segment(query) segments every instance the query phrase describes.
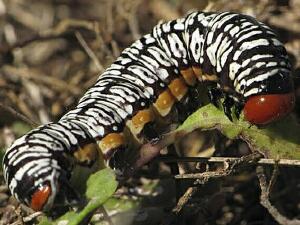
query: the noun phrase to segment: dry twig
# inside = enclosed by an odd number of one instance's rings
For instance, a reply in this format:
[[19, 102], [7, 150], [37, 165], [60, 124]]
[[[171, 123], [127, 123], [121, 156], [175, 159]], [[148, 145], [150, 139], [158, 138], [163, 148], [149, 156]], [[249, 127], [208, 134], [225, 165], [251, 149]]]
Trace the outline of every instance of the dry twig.
[[128, 25], [130, 30], [133, 37], [133, 39], [138, 39], [142, 36], [141, 35], [139, 31], [138, 21], [136, 19], [136, 12], [138, 7], [141, 2], [140, 0], [134, 0], [136, 1], [125, 2], [128, 4], [129, 8], [129, 10], [126, 10], [124, 6], [126, 6], [126, 4], [118, 4], [117, 6], [118, 12], [122, 17], [128, 21]]
[[104, 71], [104, 67], [102, 65], [99, 61], [96, 55], [95, 54], [90, 48], [79, 31], [76, 31], [75, 34], [76, 37], [79, 42], [84, 49], [85, 51], [92, 60], [99, 71], [99, 72], [103, 72]]
[[[231, 174], [237, 166], [241, 166], [242, 165], [247, 164], [253, 161], [256, 161], [262, 157], [261, 153], [255, 152], [254, 153], [240, 158], [236, 158], [224, 161], [223, 160], [224, 167], [222, 170], [218, 171], [210, 171], [201, 173], [185, 174], [176, 175], [175, 178], [180, 179], [197, 179], [194, 183], [195, 185], [199, 184], [203, 184], [207, 182], [210, 178], [217, 178], [227, 176]], [[179, 200], [176, 206], [172, 211], [173, 213], [177, 214], [181, 211], [183, 207], [191, 198], [197, 191], [199, 187], [189, 187], [182, 197]]]
[[26, 223], [32, 222], [33, 220], [39, 216], [40, 216], [44, 213], [40, 212], [35, 212], [33, 213], [28, 216], [22, 218], [22, 221], [24, 222], [18, 221], [17, 221], [13, 223], [9, 224], [10, 225], [20, 225]]
[[180, 14], [175, 10], [173, 5], [167, 1], [157, 0], [152, 0], [154, 1], [149, 1], [149, 5], [152, 13], [154, 14], [155, 18], [163, 19], [164, 20], [171, 20], [180, 17]]
[[38, 81], [45, 84], [46, 85], [50, 85], [55, 89], [61, 91], [68, 91], [73, 94], [77, 95], [81, 93], [82, 91], [78, 86], [72, 85], [67, 82], [57, 78], [48, 76], [40, 71], [38, 70], [30, 69], [26, 67], [19, 67], [19, 68], [7, 65], [2, 67], [3, 72], [8, 74], [12, 74], [21, 78], [24, 78], [33, 80]]
[[90, 21], [82, 20], [70, 19], [66, 19], [61, 21], [58, 25], [51, 29], [44, 31], [43, 31], [28, 38], [19, 41], [10, 46], [6, 45], [4, 45], [0, 46], [0, 54], [5, 54], [17, 48], [21, 48], [35, 41], [39, 41], [52, 39], [57, 38], [68, 32], [72, 28], [83, 28], [89, 30], [94, 31], [94, 29], [95, 23]]
[[22, 214], [21, 207], [20, 206], [15, 210], [16, 216], [17, 214], [18, 219], [15, 223], [22, 225], [25, 225], [24, 220], [24, 218]]
[[189, 187], [186, 192], [182, 195], [178, 201], [177, 205], [173, 208], [172, 212], [176, 214], [180, 214], [179, 213], [182, 209], [185, 204], [190, 200], [193, 195], [197, 192], [198, 188], [199, 187]]
[[[207, 182], [210, 178], [215, 178], [227, 176], [231, 174], [234, 171], [235, 167], [243, 165], [253, 161], [256, 161], [262, 157], [262, 156], [259, 152], [255, 152], [251, 154], [250, 155], [239, 158], [235, 158], [228, 160], [221, 160], [224, 165], [223, 169], [220, 171], [210, 171], [201, 173], [189, 174], [176, 175], [175, 178], [180, 179], [187, 179], [185, 178], [193, 179], [197, 179], [194, 183], [195, 185], [199, 184], [203, 184]], [[166, 225], [172, 224], [176, 219], [176, 216], [178, 216], [184, 207], [198, 190], [200, 188], [196, 186], [192, 186], [187, 189], [185, 193], [181, 196], [176, 206], [173, 208], [172, 213], [169, 218], [165, 218], [167, 219], [161, 224]], [[208, 161], [207, 159], [206, 162]]]
[[3, 137], [5, 145], [6, 146], [10, 146], [13, 142], [15, 140], [15, 136], [14, 132], [8, 127], [6, 125], [3, 129]]
[[34, 127], [39, 126], [37, 125], [39, 124], [34, 121], [30, 119], [24, 115], [16, 111], [16, 110], [9, 106], [5, 105], [1, 103], [0, 104], [0, 108], [1, 108], [7, 111], [13, 115], [17, 118], [18, 118], [28, 124], [32, 127]]
[[[287, 218], [280, 213], [277, 208], [274, 207], [271, 203], [269, 199], [270, 192], [270, 184], [271, 186], [273, 182], [270, 182], [268, 185], [266, 177], [264, 173], [264, 170], [262, 166], [258, 166], [256, 170], [258, 179], [259, 179], [259, 182], [261, 190], [260, 202], [262, 206], [264, 206], [277, 222], [282, 225], [300, 225], [300, 220], [296, 219], [293, 219], [291, 220]], [[274, 177], [276, 175], [273, 175], [272, 178]]]
[[23, 85], [29, 94], [31, 100], [37, 110], [37, 114], [39, 115], [39, 120], [42, 124], [50, 122], [50, 117], [45, 108], [44, 98], [41, 91], [40, 87], [36, 84], [27, 79], [22, 79]]
[[240, 165], [248, 164], [261, 158], [262, 156], [259, 152], [255, 152], [251, 154], [240, 158], [235, 158], [223, 161], [224, 166], [222, 170], [218, 171], [211, 171], [200, 173], [184, 174], [176, 175], [175, 178], [180, 179], [197, 179], [196, 183], [206, 183], [208, 179], [213, 178], [215, 178], [227, 176], [231, 174], [237, 166], [242, 166]]
[[[168, 162], [192, 162], [211, 163], [223, 163], [226, 161], [235, 160], [240, 158], [232, 157], [179, 157], [171, 157], [165, 158], [164, 156], [160, 156], [157, 160], [159, 161]], [[248, 163], [252, 164], [263, 165], [273, 165], [277, 164], [280, 166], [287, 166], [291, 167], [300, 166], [300, 160], [282, 159], [279, 160], [275, 159], [270, 159], [262, 158], [257, 161], [249, 161]]]
[[271, 179], [270, 180], [268, 187], [268, 192], [271, 193], [272, 189], [274, 186], [276, 182], [277, 177], [279, 172], [279, 166], [278, 164], [279, 160], [276, 160], [275, 163], [274, 168]]

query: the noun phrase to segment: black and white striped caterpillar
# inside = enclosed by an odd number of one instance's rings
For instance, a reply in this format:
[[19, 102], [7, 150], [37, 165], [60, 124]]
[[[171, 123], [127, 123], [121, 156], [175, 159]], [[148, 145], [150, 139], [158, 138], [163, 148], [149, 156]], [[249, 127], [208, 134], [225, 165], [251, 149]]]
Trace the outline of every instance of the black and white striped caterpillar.
[[197, 87], [198, 81], [217, 85], [209, 90], [209, 96], [214, 103], [219, 95], [225, 96], [224, 111], [230, 118], [232, 105], [244, 110], [245, 119], [254, 124], [265, 124], [278, 119], [290, 112], [295, 104], [291, 69], [286, 50], [269, 27], [249, 16], [230, 12], [212, 13], [194, 12], [183, 18], [160, 24], [154, 27], [152, 33], [146, 35], [123, 51], [121, 55], [99, 78], [94, 86], [81, 98], [77, 107], [66, 114], [57, 122], [40, 126], [15, 141], [5, 154], [3, 164], [5, 179], [13, 195], [20, 201], [28, 205], [35, 210], [47, 210], [74, 192], [68, 182], [75, 164], [92, 166], [98, 156], [98, 148], [111, 167], [120, 168], [126, 164], [123, 159], [129, 148], [157, 139], [162, 132], [166, 132], [182, 122], [187, 116], [201, 106]]

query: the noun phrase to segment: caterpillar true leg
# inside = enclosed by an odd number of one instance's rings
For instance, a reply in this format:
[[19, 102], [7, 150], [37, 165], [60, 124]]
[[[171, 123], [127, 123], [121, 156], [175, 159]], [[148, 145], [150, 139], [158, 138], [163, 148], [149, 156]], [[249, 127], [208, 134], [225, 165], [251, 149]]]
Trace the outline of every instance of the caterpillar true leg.
[[209, 87], [208, 90], [208, 96], [210, 100], [211, 103], [215, 106], [219, 108], [220, 106], [220, 100], [224, 95], [220, 88], [216, 87]]

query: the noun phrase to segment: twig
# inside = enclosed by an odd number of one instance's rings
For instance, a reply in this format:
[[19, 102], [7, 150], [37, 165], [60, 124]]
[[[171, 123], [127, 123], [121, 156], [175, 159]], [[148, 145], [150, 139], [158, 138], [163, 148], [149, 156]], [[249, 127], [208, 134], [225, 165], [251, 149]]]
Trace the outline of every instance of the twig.
[[262, 166], [258, 166], [256, 170], [258, 179], [259, 179], [259, 182], [261, 190], [260, 202], [262, 206], [264, 206], [277, 222], [282, 225], [300, 225], [300, 220], [296, 219], [293, 219], [291, 220], [282, 215], [271, 203], [269, 199], [270, 192], [269, 191], [269, 186], [267, 183], [266, 177], [264, 173], [264, 170]]
[[[182, 157], [178, 158], [174, 157], [173, 158], [161, 156], [160, 157], [156, 159], [156, 160], [164, 162], [193, 162], [212, 163], [224, 163], [225, 161], [238, 159], [240, 158], [230, 157]], [[263, 158], [256, 161], [251, 161], [247, 162], [250, 164], [265, 165], [272, 165], [277, 164], [280, 166], [292, 166], [292, 167], [296, 166], [300, 166], [300, 160], [282, 159], [278, 160], [274, 159], [267, 159]]]
[[42, 124], [50, 122], [50, 117], [45, 108], [44, 99], [40, 87], [33, 82], [32, 82], [28, 79], [22, 79], [23, 85], [29, 94], [31, 100], [37, 110], [38, 116], [39, 114], [39, 119]]
[[105, 29], [107, 33], [108, 36], [112, 36], [113, 31], [114, 33], [114, 28], [115, 20], [114, 22], [113, 11], [112, 13], [113, 9], [114, 1], [108, 0], [107, 2], [106, 0], [106, 4], [105, 8], [107, 9], [106, 12], [106, 17], [105, 15], [106, 21], [106, 29]]
[[6, 126], [4, 126], [3, 131], [3, 137], [5, 146], [7, 147], [11, 145], [15, 139], [16, 138], [14, 133], [11, 129]]
[[12, 74], [18, 76], [22, 78], [32, 79], [38, 81], [39, 81], [47, 85], [49, 85], [57, 90], [64, 91], [68, 91], [73, 94], [77, 95], [81, 93], [83, 91], [75, 85], [72, 85], [63, 80], [43, 74], [41, 71], [27, 68], [25, 67], [21, 67], [19, 68], [7, 65], [6, 65], [1, 68], [1, 69], [4, 73], [8, 74]]
[[6, 186], [8, 185], [1, 185], [0, 188], [0, 193], [4, 193], [9, 191], [8, 187]]
[[30, 119], [24, 115], [16, 111], [16, 110], [9, 106], [5, 105], [1, 103], [0, 104], [0, 108], [1, 108], [9, 112], [16, 117], [20, 119], [28, 124], [33, 128], [39, 125], [38, 124], [34, 121]]
[[181, 211], [183, 208], [187, 203], [194, 195], [198, 190], [200, 188], [196, 186], [192, 186], [194, 187], [189, 187], [186, 191], [180, 198], [177, 203], [177, 204], [172, 210], [171, 214], [167, 217], [165, 217], [161, 223], [161, 225], [171, 225], [177, 223], [175, 224], [180, 224], [180, 219], [179, 215]]
[[276, 182], [279, 171], [279, 167], [278, 164], [279, 160], [276, 160], [275, 163], [271, 179], [270, 180], [268, 187], [268, 193], [271, 193], [273, 187]]
[[[39, 216], [40, 216], [44, 213], [40, 212], [35, 212], [30, 215], [22, 218], [24, 223], [28, 223], [30, 222]], [[15, 222], [8, 225], [18, 225], [22, 224], [20, 221], [17, 221]]]
[[22, 214], [21, 207], [19, 206], [15, 211], [16, 214], [18, 218], [16, 222], [18, 224], [25, 225], [24, 220], [24, 218]]
[[157, 18], [165, 20], [172, 20], [176, 18], [180, 17], [180, 15], [175, 8], [169, 1], [157, 0], [152, 0], [154, 1], [149, 1], [149, 4], [148, 2], [151, 11], [154, 15], [155, 18]]
[[139, 31], [138, 20], [136, 20], [136, 15], [137, 5], [134, 6], [132, 11], [135, 11], [131, 13], [130, 14], [127, 19], [128, 19], [128, 24], [131, 31], [132, 35], [134, 39], [138, 39], [141, 38], [141, 35]]
[[130, 1], [130, 9], [127, 11], [124, 6], [124, 4], [118, 4], [117, 6], [118, 12], [123, 18], [127, 20], [129, 28], [134, 39], [139, 39], [141, 36], [140, 31], [139, 33], [138, 23], [136, 19], [136, 14], [137, 8], [141, 3], [141, 1], [140, 0]]
[[240, 158], [236, 158], [228, 160], [223, 161], [224, 166], [222, 170], [218, 171], [210, 171], [201, 173], [197, 173], [187, 174], [176, 175], [175, 178], [180, 179], [198, 179], [196, 183], [200, 183], [202, 184], [206, 182], [207, 182], [207, 180], [211, 178], [215, 178], [227, 176], [233, 172], [235, 168], [235, 167], [250, 163], [257, 160], [261, 158], [262, 156], [259, 152], [255, 152], [251, 154]]
[[173, 208], [172, 212], [176, 214], [177, 215], [181, 211], [183, 207], [196, 192], [197, 192], [198, 188], [199, 187], [189, 187], [186, 192], [182, 195], [178, 201], [177, 206]]
[[111, 43], [113, 55], [114, 57], [118, 57], [120, 54], [120, 50], [116, 41], [115, 40], [111, 40]]
[[92, 60], [99, 71], [100, 72], [104, 71], [104, 67], [102, 66], [94, 52], [92, 51], [88, 45], [79, 31], [76, 31], [75, 34], [76, 37], [79, 42], [85, 51]]
[[[207, 183], [206, 182], [211, 178], [215, 178], [227, 176], [233, 172], [235, 167], [246, 163], [252, 161], [257, 160], [263, 156], [259, 152], [255, 152], [251, 154], [240, 158], [236, 158], [229, 160], [225, 161], [221, 161], [225, 164], [224, 165], [223, 169], [220, 171], [211, 171], [200, 173], [188, 174], [184, 174], [176, 175], [175, 178], [180, 179], [197, 179], [194, 183], [194, 185]], [[176, 207], [171, 211], [177, 215], [181, 211], [183, 207], [189, 200], [197, 191], [199, 187], [189, 187], [182, 197], [181, 196], [176, 206]]]
[[94, 31], [94, 23], [89, 21], [72, 19], [67, 19], [62, 21], [57, 25], [53, 28], [45, 31], [43, 31], [30, 37], [26, 39], [21, 40], [10, 46], [6, 45], [4, 45], [0, 46], [0, 54], [6, 54], [6, 53], [11, 51], [16, 48], [21, 48], [32, 42], [37, 41], [39, 41], [53, 39], [57, 38], [68, 32], [69, 29], [73, 27], [79, 28], [83, 28], [89, 30]]

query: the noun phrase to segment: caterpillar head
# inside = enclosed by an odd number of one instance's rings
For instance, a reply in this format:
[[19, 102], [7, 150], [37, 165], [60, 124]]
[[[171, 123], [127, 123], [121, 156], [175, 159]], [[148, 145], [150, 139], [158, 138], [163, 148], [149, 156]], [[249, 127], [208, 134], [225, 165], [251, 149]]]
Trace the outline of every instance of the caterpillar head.
[[[289, 72], [285, 72], [279, 71], [276, 75], [260, 80], [259, 77], [248, 87], [248, 93], [251, 93], [251, 90], [258, 93], [250, 94], [246, 101], [244, 108], [244, 113], [246, 120], [254, 124], [267, 124], [271, 122], [279, 119], [291, 112], [294, 107], [295, 103], [295, 95], [293, 89], [293, 84], [292, 79]], [[262, 79], [265, 76], [261, 75]]]
[[37, 211], [47, 208], [53, 204], [57, 191], [58, 178], [60, 175], [57, 165], [53, 169], [52, 165], [56, 163], [48, 158], [49, 153], [45, 152], [44, 146], [26, 144], [26, 136], [19, 139], [7, 150], [3, 160], [3, 165], [5, 177], [5, 180], [11, 192], [17, 199], [33, 209]]
[[[42, 178], [35, 177], [31, 177], [23, 178], [22, 187], [18, 187], [15, 192], [11, 192], [21, 201], [31, 208], [36, 211], [46, 211], [52, 208], [55, 199], [59, 188], [58, 181], [56, 178], [59, 174], [56, 170], [49, 171], [49, 177], [40, 177]], [[10, 185], [10, 189], [13, 190], [12, 188]]]
[[68, 180], [70, 173], [70, 163], [64, 152], [67, 145], [62, 141], [58, 135], [54, 136], [54, 132], [46, 132], [50, 125], [44, 125], [16, 140], [10, 148], [6, 152], [4, 156], [3, 163], [4, 174], [5, 180], [12, 194], [20, 201], [36, 211], [46, 211], [59, 201], [65, 201], [67, 197], [61, 197], [65, 195], [61, 192], [67, 193], [66, 196], [75, 192], [69, 189]]

